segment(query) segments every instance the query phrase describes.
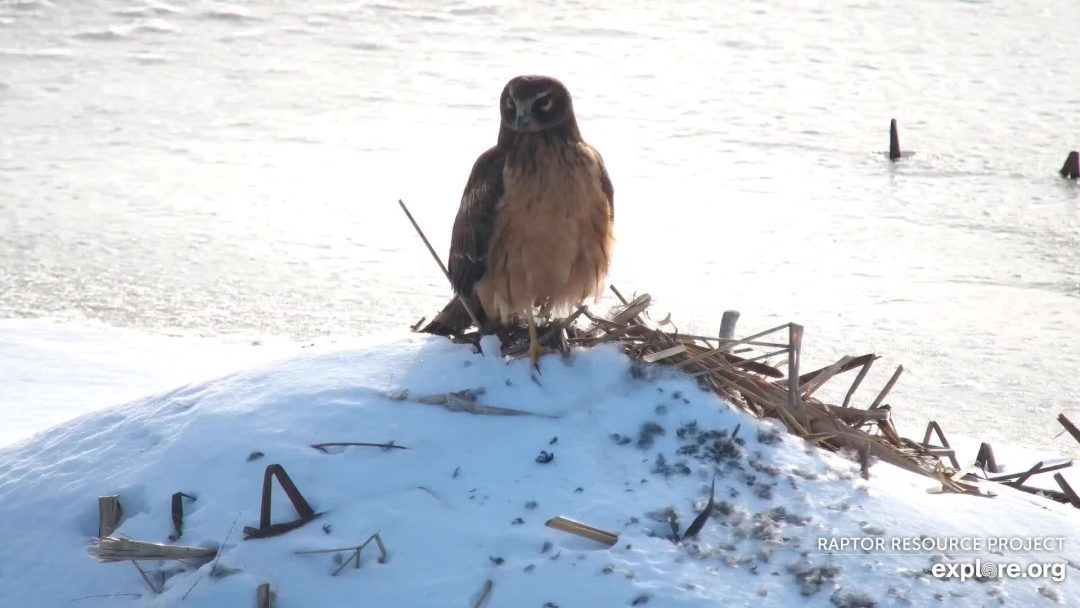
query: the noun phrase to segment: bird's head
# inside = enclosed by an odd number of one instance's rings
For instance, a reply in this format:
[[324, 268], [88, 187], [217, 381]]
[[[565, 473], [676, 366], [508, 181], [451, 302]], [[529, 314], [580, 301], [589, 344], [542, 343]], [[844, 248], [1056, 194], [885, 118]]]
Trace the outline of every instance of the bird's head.
[[500, 99], [500, 109], [503, 126], [511, 131], [520, 132], [537, 132], [574, 122], [574, 116], [570, 94], [564, 85], [556, 79], [544, 76], [518, 76], [509, 81], [503, 90]]

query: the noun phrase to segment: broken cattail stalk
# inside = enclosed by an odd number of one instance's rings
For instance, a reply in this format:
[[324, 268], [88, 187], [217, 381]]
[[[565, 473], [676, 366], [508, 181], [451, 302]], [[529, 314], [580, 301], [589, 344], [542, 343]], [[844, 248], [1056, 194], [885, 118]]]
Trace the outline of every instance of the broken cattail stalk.
[[270, 587], [269, 583], [263, 583], [258, 586], [256, 592], [257, 608], [272, 608], [273, 606], [276, 594]]
[[874, 422], [888, 419], [890, 415], [890, 410], [881, 408], [870, 410], [864, 410], [860, 408], [851, 408], [839, 406], [828, 406], [827, 411], [831, 414], [846, 421], [855, 423], [859, 425], [869, 422]]
[[1041, 461], [1037, 463], [1029, 469], [1023, 472], [1006, 474], [990, 478], [991, 481], [1007, 483], [1007, 485], [1020, 486], [1031, 477], [1035, 475], [1059, 470], [1071, 467], [1074, 463], [1070, 460], [1058, 459], [1057, 460]]
[[[720, 340], [733, 340], [736, 325], [740, 315], [739, 311], [735, 310], [725, 310], [722, 316], [719, 333]], [[729, 352], [732, 348], [725, 344], [722, 345], [724, 352]]]
[[342, 562], [340, 566], [331, 576], [335, 576], [341, 572], [349, 563], [354, 563], [356, 570], [360, 568], [361, 562], [362, 550], [373, 541], [375, 541], [380, 552], [380, 556], [377, 561], [380, 563], [386, 563], [388, 554], [379, 532], [376, 532], [361, 544], [356, 546], [340, 548], [316, 550], [295, 551], [294, 553], [298, 555], [311, 555], [346, 552], [353, 553], [350, 557]]
[[1068, 419], [1064, 413], [1058, 415], [1057, 420], [1069, 433], [1077, 442], [1080, 442], [1080, 430]]
[[853, 357], [845, 356], [838, 361], [817, 373], [808, 381], [804, 378], [797, 378], [800, 383], [804, 382], [802, 390], [802, 398], [808, 398], [829, 380], [838, 373], [849, 363], [853, 360]]
[[578, 309], [587, 319], [593, 323], [595, 327], [591, 329], [599, 329], [605, 333], [620, 328], [620, 326], [612, 322], [608, 319], [592, 314], [585, 306]]
[[[640, 323], [640, 321], [637, 317], [649, 307], [651, 303], [651, 296], [646, 293], [638, 296], [628, 303], [615, 310], [611, 317], [611, 321], [617, 324], [621, 325], [632, 321]], [[611, 289], [615, 290], [613, 285]]]
[[163, 591], [164, 581], [163, 579], [161, 586], [155, 586], [150, 579], [146, 572], [136, 561], [132, 560], [131, 563], [140, 574], [143, 580], [154, 594], [159, 594]]
[[183, 498], [184, 494], [180, 492], [175, 492], [171, 498], [171, 517], [174, 528], [174, 533], [169, 540], [177, 540], [182, 536], [183, 530]]
[[[695, 537], [703, 528], [714, 508], [715, 500], [715, 473], [711, 482], [709, 498], [701, 513], [693, 520], [683, 535], [681, 540]], [[734, 438], [735, 433], [731, 434]]]
[[122, 509], [119, 500], [119, 496], [99, 496], [99, 523], [98, 538], [104, 538], [110, 536], [119, 525], [120, 520], [122, 516]]
[[[259, 527], [244, 527], [243, 531], [246, 539], [262, 538], [279, 535], [299, 527], [318, 517], [321, 513], [316, 513], [298, 489], [281, 464], [272, 464], [265, 467], [260, 508], [260, 518]], [[299, 517], [291, 522], [271, 524], [272, 494], [272, 486], [274, 477], [278, 480], [280, 486], [290, 500]]]
[[946, 457], [950, 459], [951, 462], [959, 462], [956, 458], [956, 453], [953, 448], [935, 447], [931, 447], [929, 448], [924, 448], [926, 453], [938, 458], [942, 458]]
[[477, 595], [477, 599], [473, 604], [473, 608], [481, 608], [489, 597], [493, 587], [493, 581], [488, 578]]
[[673, 365], [674, 369], [681, 369], [691, 364], [696, 363], [710, 357], [724, 352], [721, 346], [713, 349], [703, 351], [678, 362]]
[[[936, 421], [930, 421], [927, 426], [924, 438], [921, 444], [923, 448], [931, 448], [940, 447], [950, 449], [951, 445], [947, 440], [940, 426]], [[948, 453], [953, 468], [957, 469], [961, 468], [955, 456], [955, 452]], [[929, 443], [932, 433], [935, 433], [941, 443], [941, 446], [934, 446]]]
[[587, 312], [587, 307], [583, 305], [578, 305], [577, 309], [567, 318], [563, 319], [561, 323], [563, 327], [567, 327], [574, 324], [578, 318]]
[[[878, 358], [873, 354], [866, 354], [855, 357], [848, 356], [843, 358], [846, 362], [842, 365], [836, 373], [837, 375], [854, 369], [863, 367], [869, 360]], [[810, 372], [803, 373], [800, 377], [800, 385], [805, 385], [827, 371], [834, 366], [830, 365]]]
[[174, 534], [170, 535], [169, 539], [174, 541], [179, 539], [183, 533], [183, 499], [186, 498], [193, 501], [197, 499], [193, 496], [182, 492], [176, 492], [171, 497], [171, 518], [174, 528]]
[[1006, 480], [1008, 485], [1023, 486], [1024, 482], [1032, 476], [1045, 471], [1043, 467], [1044, 463], [1040, 461], [1028, 470], [1018, 474], [1005, 475], [993, 478], [994, 481], [1005, 482]]
[[[878, 427], [884, 437], [894, 446], [900, 447], [905, 445], [905, 440], [901, 438], [892, 423], [890, 419], [887, 419], [878, 421]], [[880, 411], [886, 408], [879, 408], [879, 410], [873, 410], [876, 411]]]
[[788, 360], [788, 390], [789, 406], [793, 415], [799, 413], [803, 415], [804, 426], [809, 429], [811, 425], [806, 412], [802, 405], [799, 390], [799, 373], [801, 354], [801, 345], [803, 333], [803, 326], [792, 323], [789, 327], [789, 340], [790, 348]]
[[1014, 489], [1027, 493], [1050, 499], [1062, 503], [1068, 503], [1069, 501], [1067, 496], [1062, 492], [1051, 489], [1022, 485], [1020, 486], [1014, 486]]
[[651, 296], [646, 293], [636, 296], [632, 301], [628, 301], [614, 285], [609, 285], [610, 289], [622, 303], [622, 307], [614, 309], [610, 315], [610, 321], [619, 325], [628, 324], [639, 325], [644, 326], [645, 324], [639, 316], [643, 312], [651, 305]]
[[861, 477], [865, 480], [870, 480], [870, 469], [871, 461], [868, 446], [862, 446], [857, 453], [858, 461], [860, 468]]
[[380, 552], [379, 563], [386, 563], [388, 557], [388, 553], [379, 533], [375, 532], [361, 547], [366, 546], [373, 538]]
[[417, 402], [425, 404], [442, 406], [453, 412], [465, 412], [475, 415], [521, 416], [532, 416], [548, 418], [558, 418], [559, 416], [495, 406], [487, 406], [475, 402], [475, 397], [471, 397], [466, 390], [439, 394], [418, 398]]
[[848, 407], [850, 404], [850, 400], [868, 373], [873, 363], [878, 357], [874, 356], [865, 363], [849, 389], [842, 403], [843, 407]]
[[975, 460], [976, 465], [982, 468], [989, 473], [999, 473], [1002, 469], [997, 463], [992, 447], [989, 443], [983, 442], [981, 444]]
[[557, 516], [548, 520], [545, 524], [548, 527], [573, 534], [599, 542], [608, 546], [612, 546], [618, 542], [618, 535], [612, 532], [597, 528], [572, 519], [561, 516]]
[[627, 305], [629, 302], [614, 285], [609, 285], [609, 288], [613, 293], [621, 302], [623, 305]]
[[673, 347], [643, 356], [642, 360], [647, 363], [652, 363], [678, 355], [686, 352], [686, 346], [681, 344], [680, 344]]
[[[744, 344], [752, 344], [757, 339], [789, 328], [789, 324], [783, 324], [751, 335], [746, 337], [728, 342], [724, 345], [731, 348]], [[774, 343], [770, 345], [777, 348], [787, 348], [790, 344]]]
[[[428, 250], [439, 266], [448, 282], [453, 283], [447, 268], [432, 246], [420, 227], [402, 200], [398, 200], [399, 205], [422, 240]], [[482, 326], [477, 315], [465, 297], [457, 296], [475, 326], [480, 329]]]
[[896, 370], [877, 397], [868, 409], [874, 409], [879, 407], [900, 377], [904, 370], [903, 366], [899, 365]]
[[[744, 367], [754, 362], [771, 358], [786, 353], [786, 349], [784, 350], [766, 353], [752, 358], [736, 358], [715, 367], [707, 368], [691, 374], [692, 377], [697, 377], [718, 372], [722, 370]], [[722, 354], [714, 350], [702, 354], [713, 355]], [[677, 364], [676, 369], [680, 369]]]
[[1072, 487], [1067, 482], [1061, 473], [1055, 473], [1053, 477], [1058, 484], [1062, 489], [1064, 494], [1068, 499], [1069, 503], [1076, 508], [1080, 509], [1080, 497]]
[[723, 347], [719, 347], [712, 349], [703, 351], [673, 365], [674, 369], [681, 369], [693, 364], [701, 362], [707, 359], [723, 362], [723, 365], [718, 369], [729, 366], [737, 362], [742, 363], [766, 359], [786, 352], [787, 347], [783, 346], [783, 350], [757, 356], [749, 359], [741, 358], [733, 358], [725, 353]]
[[786, 344], [771, 342], [738, 340], [733, 338], [729, 339], [716, 336], [709, 336], [680, 332], [670, 334], [670, 336], [675, 342], [690, 343], [697, 341], [708, 343], [715, 342], [726, 345], [730, 342], [748, 346], [761, 346], [773, 348], [786, 348]]
[[629, 333], [632, 328], [629, 324], [618, 328], [609, 332], [592, 342], [595, 345], [614, 341], [621, 338]]
[[310, 447], [325, 453], [327, 452], [326, 448], [333, 447], [374, 447], [386, 449], [408, 449], [408, 447], [392, 443], [345, 442], [324, 442], [326, 443], [312, 444]]
[[214, 548], [197, 547], [146, 542], [124, 538], [107, 537], [97, 540], [89, 546], [87, 550], [89, 554], [104, 563], [133, 560], [189, 560], [208, 559], [213, 557], [217, 554], [218, 550]]

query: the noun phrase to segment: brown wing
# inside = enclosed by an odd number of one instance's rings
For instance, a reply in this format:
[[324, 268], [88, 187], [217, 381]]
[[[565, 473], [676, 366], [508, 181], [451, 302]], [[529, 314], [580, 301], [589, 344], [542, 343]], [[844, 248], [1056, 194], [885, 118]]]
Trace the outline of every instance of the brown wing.
[[487, 257], [494, 230], [497, 206], [504, 192], [502, 173], [506, 154], [497, 147], [493, 147], [478, 158], [473, 167], [464, 191], [452, 233], [448, 268], [453, 289], [458, 294], [467, 296], [471, 294], [474, 286], [486, 273]]
[[602, 158], [597, 151], [596, 156], [599, 162], [600, 168], [601, 187], [608, 200], [609, 210], [611, 221], [614, 221], [614, 200], [613, 185], [607, 172]]

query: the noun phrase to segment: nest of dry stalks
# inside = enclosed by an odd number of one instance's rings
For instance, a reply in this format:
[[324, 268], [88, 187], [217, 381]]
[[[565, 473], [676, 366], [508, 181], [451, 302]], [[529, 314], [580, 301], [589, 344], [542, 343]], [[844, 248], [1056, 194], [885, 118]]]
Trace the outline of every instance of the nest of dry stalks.
[[[873, 353], [844, 357], [825, 367], [807, 372], [800, 370], [803, 327], [792, 322], [739, 338], [733, 334], [738, 312], [727, 312], [717, 337], [680, 333], [667, 317], [655, 322], [648, 313], [653, 299], [646, 293], [627, 300], [615, 287], [611, 289], [622, 303], [601, 317], [582, 305], [568, 318], [549, 320], [540, 329], [541, 341], [550, 349], [567, 352], [571, 346], [588, 348], [599, 344], [616, 343], [639, 366], [658, 365], [674, 368], [695, 377], [701, 385], [756, 417], [777, 419], [790, 432], [824, 449], [848, 452], [861, 463], [865, 476], [874, 459], [935, 479], [944, 491], [984, 495], [993, 494], [977, 484], [981, 481], [998, 482], [1080, 508], [1080, 500], [1060, 475], [1054, 475], [1063, 491], [1023, 485], [1031, 476], [1070, 466], [1072, 461], [1039, 462], [1026, 473], [993, 477], [981, 453], [974, 466], [963, 469], [939, 425], [931, 420], [921, 442], [901, 436], [891, 420], [892, 407], [884, 401], [904, 370], [900, 365], [866, 409], [850, 405], [853, 397], [878, 356]], [[501, 339], [503, 356], [518, 357], [528, 354], [528, 334], [525, 327], [507, 326], [494, 331]], [[816, 396], [822, 386], [856, 372], [841, 403], [829, 403]], [[481, 332], [466, 322], [464, 327], [440, 328], [454, 340], [477, 344]], [[423, 319], [413, 329], [428, 332], [430, 325], [421, 330]], [[936, 433], [938, 444], [930, 443]]]

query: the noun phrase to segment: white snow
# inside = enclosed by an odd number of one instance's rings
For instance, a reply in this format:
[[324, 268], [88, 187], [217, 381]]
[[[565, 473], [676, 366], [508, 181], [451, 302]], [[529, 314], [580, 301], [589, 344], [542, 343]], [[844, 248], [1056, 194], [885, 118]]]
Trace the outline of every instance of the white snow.
[[[816, 449], [730, 407], [685, 377], [660, 368], [636, 368], [612, 346], [542, 358], [543, 376], [534, 376], [527, 361], [506, 362], [438, 338], [413, 336], [305, 351], [295, 358], [85, 416], [0, 451], [0, 600], [2, 606], [253, 606], [256, 586], [268, 581], [277, 593], [277, 606], [472, 606], [485, 580], [494, 582], [486, 606], [575, 606], [860, 605], [858, 597], [885, 606], [1067, 605], [1080, 595], [1080, 520], [1073, 509], [999, 487], [995, 498], [930, 493], [932, 481], [879, 464], [865, 482], [849, 460]], [[154, 596], [129, 563], [98, 564], [85, 552], [97, 532], [97, 496], [118, 494], [125, 513], [116, 535], [169, 543], [171, 494], [179, 490], [198, 498], [186, 504], [182, 545], [223, 545], [217, 568], [230, 575], [210, 577], [211, 564], [144, 563], [155, 582], [167, 573], [162, 594]], [[817, 550], [819, 537], [899, 538], [920, 537], [1065, 537], [1064, 555], [974, 555], [880, 552], [840, 555]], [[274, 539], [242, 540], [242, 527], [257, 525], [263, 470], [270, 463], [281, 463], [321, 518]], [[1063, 583], [1045, 578], [941, 581], [924, 574], [934, 560], [1068, 562]], [[366, 550], [362, 567], [330, 576], [337, 566], [332, 555], [300, 556], [293, 552], [356, 545], [378, 530], [390, 551], [388, 563], [378, 564], [373, 546]], [[536, 416], [507, 417], [454, 412], [418, 401], [424, 396], [469, 389], [480, 404], [529, 411]], [[697, 539], [674, 544], [662, 512], [672, 509], [683, 531], [703, 507], [714, 472], [718, 508]], [[612, 549], [543, 526], [559, 514], [619, 533]], [[319, 452], [308, 444], [333, 441], [392, 442], [409, 449], [355, 447]], [[283, 492], [274, 490], [274, 522], [296, 518]], [[541, 450], [555, 454], [547, 465], [535, 461]], [[641, 441], [652, 423], [663, 432]]]
[[35, 318], [31, 319], [0, 319], [0, 409], [4, 422], [0, 429], [0, 447], [12, 443], [78, 415], [166, 390], [195, 379], [209, 379], [228, 372], [247, 368], [279, 359], [298, 350], [294, 342], [274, 337], [236, 334], [211, 338], [191, 335], [185, 331], [155, 332], [114, 327], [86, 319]]

